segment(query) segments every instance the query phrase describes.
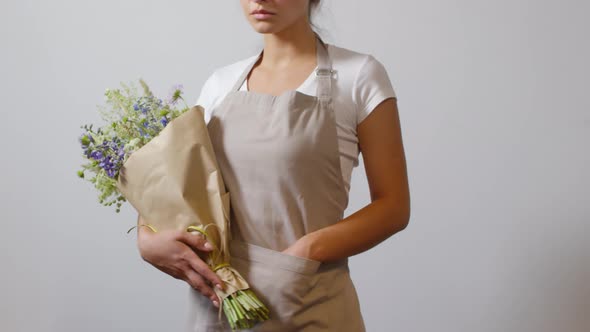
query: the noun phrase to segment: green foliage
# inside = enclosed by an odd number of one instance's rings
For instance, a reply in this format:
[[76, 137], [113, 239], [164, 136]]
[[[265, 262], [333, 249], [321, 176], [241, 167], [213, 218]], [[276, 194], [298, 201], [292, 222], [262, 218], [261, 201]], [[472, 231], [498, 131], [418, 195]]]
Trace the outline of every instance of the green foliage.
[[[133, 81], [127, 84], [121, 83], [120, 89], [107, 89], [104, 94], [106, 104], [98, 106], [98, 111], [105, 124], [95, 131], [92, 124], [80, 126], [85, 131], [78, 139], [83, 151], [84, 162], [81, 166], [81, 170], [77, 171], [77, 176], [94, 184], [98, 192], [98, 198], [100, 203], [106, 206], [116, 205], [116, 212], [120, 212], [120, 208], [126, 200], [119, 191], [116, 185], [120, 169], [131, 154], [146, 144], [160, 133], [169, 123], [190, 109], [182, 97], [182, 85], [175, 85], [172, 89], [167, 100], [163, 101], [154, 95], [144, 80], [140, 79], [141, 94], [137, 85]], [[181, 99], [185, 107], [176, 106]]]

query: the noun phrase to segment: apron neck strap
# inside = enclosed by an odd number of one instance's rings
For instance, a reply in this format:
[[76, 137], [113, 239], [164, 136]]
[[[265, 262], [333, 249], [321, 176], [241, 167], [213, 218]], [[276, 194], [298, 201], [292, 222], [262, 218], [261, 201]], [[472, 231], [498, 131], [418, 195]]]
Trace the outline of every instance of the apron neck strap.
[[[332, 64], [328, 53], [327, 46], [320, 37], [316, 35], [316, 42], [317, 68], [314, 72], [318, 79], [317, 95], [321, 100], [325, 100], [331, 98], [332, 83], [331, 81], [334, 71], [332, 68]], [[241, 86], [255, 64], [262, 55], [263, 49], [258, 54], [258, 56], [246, 67], [233, 87], [231, 91], [238, 91]]]
[[332, 78], [334, 71], [332, 65], [331, 60], [328, 53], [327, 45], [322, 41], [320, 37], [316, 35], [317, 37], [317, 59], [318, 67], [315, 72], [318, 80], [317, 89], [317, 95], [321, 101], [329, 100], [332, 96]]

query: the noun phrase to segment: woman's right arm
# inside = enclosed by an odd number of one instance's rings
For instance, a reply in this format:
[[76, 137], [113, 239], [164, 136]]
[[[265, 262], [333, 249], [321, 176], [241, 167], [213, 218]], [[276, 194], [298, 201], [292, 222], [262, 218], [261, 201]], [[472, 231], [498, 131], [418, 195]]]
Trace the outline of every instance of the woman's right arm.
[[[206, 246], [207, 242], [205, 238], [198, 232], [190, 232], [175, 230], [165, 230], [154, 233], [149, 227], [141, 227], [137, 226], [137, 244], [142, 259], [163, 272], [170, 275], [175, 278], [185, 281], [199, 292], [213, 301], [215, 306], [219, 307], [219, 299], [209, 284], [217, 285], [221, 285], [221, 289], [225, 289], [225, 285], [218, 275], [203, 261], [196, 251], [201, 251], [208, 252], [212, 250]], [[140, 215], [138, 215], [138, 225], [142, 224], [146, 224]]]

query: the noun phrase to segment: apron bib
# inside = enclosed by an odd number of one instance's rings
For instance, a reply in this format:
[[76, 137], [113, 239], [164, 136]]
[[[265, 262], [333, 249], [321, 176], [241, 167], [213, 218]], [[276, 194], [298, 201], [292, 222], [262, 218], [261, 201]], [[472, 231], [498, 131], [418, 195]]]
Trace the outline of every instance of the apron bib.
[[[245, 69], [233, 87], [213, 113], [208, 124], [208, 130], [226, 188], [230, 193], [231, 218], [230, 227], [230, 263], [248, 282], [253, 290], [269, 309], [270, 320], [258, 323], [253, 329], [242, 331], [271, 332], [299, 332], [332, 331], [365, 332], [357, 294], [349, 273], [348, 258], [329, 262], [323, 262], [287, 254], [281, 252], [306, 234], [341, 221], [349, 199], [342, 177], [332, 93], [332, 67], [326, 44], [317, 37], [317, 96], [308, 95], [295, 90], [287, 90], [278, 96], [239, 89], [261, 54]], [[191, 287], [190, 293], [187, 329], [192, 332], [223, 332], [232, 330], [223, 315], [218, 321], [218, 311], [210, 300]]]

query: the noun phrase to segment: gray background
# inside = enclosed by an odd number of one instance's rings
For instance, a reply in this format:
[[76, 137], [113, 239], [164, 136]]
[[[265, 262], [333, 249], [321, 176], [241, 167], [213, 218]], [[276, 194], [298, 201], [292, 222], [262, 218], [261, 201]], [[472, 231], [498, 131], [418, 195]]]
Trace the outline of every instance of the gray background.
[[[588, 1], [473, 1], [326, 1], [317, 19], [323, 38], [333, 44], [371, 54], [384, 63], [397, 93], [411, 186], [412, 212], [409, 228], [367, 252], [352, 257], [350, 267], [359, 295], [368, 331], [513, 331], [517, 332], [590, 331], [590, 301], [589, 180], [590, 102], [588, 98], [590, 46], [588, 40], [590, 6]], [[129, 207], [120, 214], [99, 205], [93, 187], [74, 175], [82, 161], [77, 139], [83, 123], [100, 123], [96, 105], [102, 104], [104, 89], [142, 76], [158, 94], [165, 94], [173, 83], [183, 83], [188, 103], [195, 103], [204, 80], [216, 68], [254, 54], [262, 45], [262, 38], [248, 24], [237, 1], [141, 1], [5, 0], [0, 3], [0, 82], [2, 126], [0, 133], [1, 218], [0, 331], [180, 331], [186, 311], [187, 283], [170, 277], [142, 261], [137, 253], [135, 232], [125, 233], [137, 220]], [[362, 161], [354, 171], [348, 215], [370, 202]]]

